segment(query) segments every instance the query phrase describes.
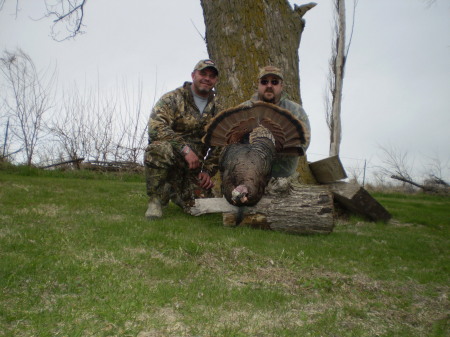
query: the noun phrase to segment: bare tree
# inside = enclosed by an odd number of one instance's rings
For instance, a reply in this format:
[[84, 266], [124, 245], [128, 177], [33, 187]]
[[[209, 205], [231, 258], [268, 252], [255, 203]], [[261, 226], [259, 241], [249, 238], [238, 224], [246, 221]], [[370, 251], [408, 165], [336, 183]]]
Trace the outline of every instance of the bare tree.
[[61, 152], [65, 154], [61, 161], [76, 161], [82, 158], [92, 163], [101, 164], [115, 162], [127, 162], [137, 164], [141, 162], [147, 137], [145, 124], [148, 117], [144, 114], [143, 101], [143, 85], [140, 79], [136, 88], [130, 88], [125, 80], [112, 91], [108, 92], [101, 91], [99, 83], [94, 88], [86, 88], [81, 92], [76, 86], [64, 92], [61, 106], [58, 112], [54, 117], [48, 128]]
[[354, 28], [356, 8], [358, 0], [354, 0], [353, 11], [353, 18], [350, 38], [348, 44], [346, 44], [346, 27], [345, 0], [334, 0], [335, 12], [334, 24], [335, 23], [333, 43], [332, 44], [332, 55], [330, 61], [330, 72], [328, 78], [328, 88], [325, 101], [326, 115], [326, 119], [330, 132], [330, 148], [329, 153], [331, 157], [339, 154], [342, 135], [341, 116], [341, 111], [343, 88], [343, 82], [346, 64]]
[[425, 178], [424, 181], [424, 185], [430, 188], [436, 188], [434, 189], [444, 188], [449, 189], [449, 184], [444, 177], [445, 173], [443, 172], [448, 172], [450, 169], [450, 159], [444, 162], [436, 155], [435, 157], [431, 158], [429, 164], [425, 167], [424, 174]]
[[49, 132], [53, 135], [63, 154], [61, 159], [76, 160], [83, 157], [88, 158], [91, 152], [91, 142], [88, 133], [88, 128], [85, 93], [81, 93], [76, 85], [69, 93], [67, 91], [63, 92], [62, 102], [57, 114], [53, 117], [52, 122], [48, 127]]
[[30, 57], [26, 53], [19, 49], [14, 52], [5, 51], [3, 56], [0, 60], [1, 74], [6, 82], [7, 92], [4, 101], [8, 113], [11, 118], [12, 124], [11, 130], [15, 137], [21, 142], [26, 154], [26, 161], [27, 165], [32, 165], [33, 156], [37, 145], [40, 139], [44, 114], [52, 107], [53, 93], [53, 86], [55, 82], [55, 70], [51, 73], [47, 72], [39, 73]]
[[117, 145], [116, 148], [116, 159], [131, 162], [136, 164], [141, 161], [143, 155], [143, 151], [146, 144], [147, 136], [146, 127], [143, 127], [146, 123], [148, 116], [144, 115], [143, 100], [143, 85], [142, 80], [138, 80], [137, 88], [132, 88], [131, 92], [135, 94], [130, 96], [130, 90], [124, 81], [121, 93], [123, 101], [119, 110], [119, 115], [117, 119], [119, 120]]
[[100, 89], [100, 83], [98, 83], [96, 88], [91, 90], [87, 97], [86, 103], [87, 133], [92, 145], [91, 155], [95, 161], [108, 161], [113, 153], [114, 143], [114, 118], [117, 112], [118, 102], [118, 97], [114, 94], [102, 93]]
[[364, 187], [364, 182], [365, 176], [364, 178], [365, 173], [365, 169], [366, 163], [362, 163], [358, 161], [354, 166], [345, 167], [348, 174], [349, 180], [360, 184]]
[[[61, 41], [72, 38], [84, 33], [82, 29], [84, 26], [83, 22], [84, 18], [85, 8], [87, 0], [43, 0], [46, 8], [43, 18], [51, 18], [53, 22], [51, 29], [51, 37], [57, 41]], [[20, 12], [19, 0], [16, 0], [16, 6], [15, 11], [17, 17], [19, 10]], [[6, 0], [0, 0], [0, 10], [2, 10]]]
[[412, 170], [414, 166], [414, 161], [409, 158], [408, 152], [402, 151], [394, 146], [390, 145], [386, 146], [379, 146], [382, 152], [382, 156], [381, 160], [383, 164], [382, 171], [387, 175], [400, 177], [406, 180], [412, 180]]
[[417, 186], [415, 187], [423, 188], [423, 186], [413, 181], [412, 172], [415, 165], [414, 160], [410, 159], [407, 151], [403, 151], [391, 145], [388, 146], [379, 146], [382, 151], [382, 159], [383, 167], [379, 168], [382, 173], [391, 178], [402, 182], [404, 187]]

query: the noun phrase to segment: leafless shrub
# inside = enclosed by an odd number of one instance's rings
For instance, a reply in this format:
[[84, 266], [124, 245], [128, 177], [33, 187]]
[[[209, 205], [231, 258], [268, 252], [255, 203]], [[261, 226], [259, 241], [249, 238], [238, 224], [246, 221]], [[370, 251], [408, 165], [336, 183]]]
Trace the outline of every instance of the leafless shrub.
[[69, 93], [67, 91], [63, 92], [62, 97], [61, 105], [48, 128], [49, 132], [54, 136], [55, 141], [59, 146], [65, 157], [69, 159], [74, 160], [81, 157], [88, 156], [91, 150], [91, 144], [88, 135], [86, 116], [86, 107], [85, 96], [80, 93], [79, 89], [75, 86]]
[[66, 91], [63, 96], [62, 104], [49, 129], [58, 145], [65, 154], [65, 158], [72, 160], [82, 157], [87, 161], [104, 163], [109, 162], [121, 162], [138, 164], [142, 159], [146, 138], [146, 116], [144, 115], [142, 81], [138, 81], [137, 87], [131, 89], [124, 80], [121, 87], [117, 86], [115, 90], [108, 92], [102, 91], [99, 85], [91, 89], [87, 89], [82, 92], [76, 88]]
[[379, 168], [378, 178], [383, 177], [383, 183], [385, 183], [385, 178], [389, 177], [401, 183], [401, 185], [403, 192], [414, 192], [419, 189], [422, 191], [429, 193], [439, 193], [443, 191], [447, 193], [449, 184], [442, 179], [442, 164], [438, 159], [434, 159], [429, 165], [425, 178], [421, 181], [416, 176], [414, 179], [412, 172], [415, 166], [414, 161], [408, 157], [408, 153], [393, 146], [385, 147], [379, 146], [383, 153], [382, 161], [384, 165]]
[[53, 87], [55, 82], [56, 69], [52, 72], [47, 71], [39, 72], [30, 57], [20, 49], [15, 50], [17, 51], [11, 52], [6, 50], [0, 60], [0, 66], [1, 74], [6, 84], [6, 91], [3, 103], [5, 107], [7, 115], [10, 119], [11, 123], [10, 125], [12, 134], [22, 145], [26, 153], [26, 164], [31, 166], [37, 145], [41, 138], [42, 125], [44, 120], [44, 116], [51, 107], [54, 99]]
[[386, 175], [392, 176], [393, 175], [401, 177], [408, 180], [412, 180], [412, 168], [414, 165], [414, 161], [411, 161], [408, 156], [408, 152], [402, 151], [394, 146], [391, 145], [387, 146], [380, 146], [383, 155], [382, 158], [382, 163], [385, 165], [379, 169]]
[[445, 172], [450, 172], [450, 160], [444, 161], [437, 155], [428, 159], [429, 161], [424, 170], [424, 175], [426, 180], [434, 181], [438, 184], [443, 185], [448, 184], [444, 179]]
[[134, 163], [136, 164], [142, 160], [144, 148], [146, 144], [146, 120], [147, 116], [144, 114], [143, 101], [143, 89], [142, 80], [139, 80], [136, 88], [131, 88], [131, 94], [126, 82], [124, 80], [121, 92], [122, 92], [122, 103], [120, 106], [118, 119], [119, 123], [115, 160]]

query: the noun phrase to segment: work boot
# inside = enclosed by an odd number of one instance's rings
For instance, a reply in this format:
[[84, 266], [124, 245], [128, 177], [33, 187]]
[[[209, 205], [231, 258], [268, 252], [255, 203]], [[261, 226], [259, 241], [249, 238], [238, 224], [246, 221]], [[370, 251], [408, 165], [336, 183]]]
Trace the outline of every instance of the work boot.
[[148, 204], [148, 206], [145, 216], [148, 220], [152, 220], [157, 219], [162, 217], [162, 210], [161, 203], [159, 199], [155, 197], [156, 198], [151, 198]]

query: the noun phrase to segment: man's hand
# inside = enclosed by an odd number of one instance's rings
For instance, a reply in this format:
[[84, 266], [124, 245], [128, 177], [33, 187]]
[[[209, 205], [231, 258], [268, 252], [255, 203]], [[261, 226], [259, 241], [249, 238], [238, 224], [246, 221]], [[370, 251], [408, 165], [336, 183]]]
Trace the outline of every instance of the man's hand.
[[200, 172], [198, 176], [198, 183], [201, 188], [206, 189], [211, 189], [214, 185], [213, 180], [212, 182], [211, 178], [208, 173], [204, 172]]
[[191, 150], [188, 146], [185, 146], [184, 153], [184, 157], [188, 165], [189, 169], [195, 169], [199, 167], [200, 165], [200, 161], [198, 157], [195, 153], [195, 152]]

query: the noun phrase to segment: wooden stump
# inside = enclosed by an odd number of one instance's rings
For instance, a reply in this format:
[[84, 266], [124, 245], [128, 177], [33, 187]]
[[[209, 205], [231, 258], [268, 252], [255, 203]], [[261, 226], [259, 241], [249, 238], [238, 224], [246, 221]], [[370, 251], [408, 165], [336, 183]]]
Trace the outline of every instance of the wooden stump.
[[335, 201], [349, 211], [353, 213], [361, 215], [372, 221], [387, 221], [392, 217], [390, 213], [369, 194], [364, 188], [357, 184], [338, 182], [328, 185], [333, 194]]
[[308, 164], [317, 182], [322, 184], [326, 183], [330, 183], [335, 182], [347, 178], [347, 175], [341, 162], [338, 156], [333, 156]]
[[258, 204], [252, 207], [245, 207], [243, 210], [243, 217], [239, 224], [235, 224], [239, 214], [239, 208], [231, 205], [223, 198], [201, 199], [196, 199], [195, 205], [191, 210], [191, 214], [196, 215], [219, 212], [223, 213], [223, 222], [225, 226], [248, 226], [254, 228], [266, 229], [290, 233], [303, 234], [330, 233], [334, 227], [333, 200], [332, 195], [328, 187], [323, 186], [305, 185], [296, 185], [289, 186], [289, 192], [276, 194], [266, 195], [262, 198]]

